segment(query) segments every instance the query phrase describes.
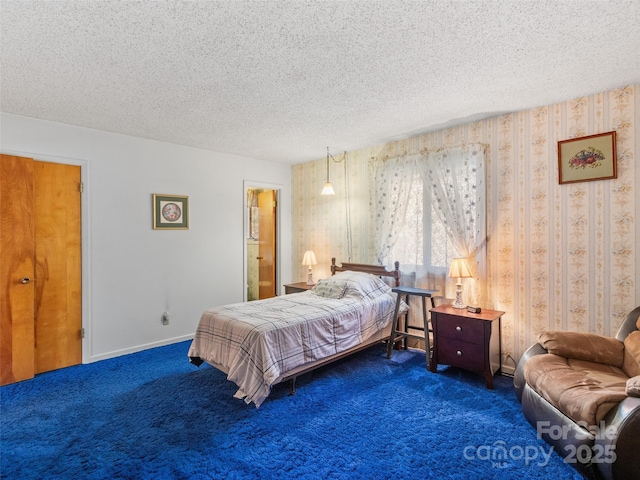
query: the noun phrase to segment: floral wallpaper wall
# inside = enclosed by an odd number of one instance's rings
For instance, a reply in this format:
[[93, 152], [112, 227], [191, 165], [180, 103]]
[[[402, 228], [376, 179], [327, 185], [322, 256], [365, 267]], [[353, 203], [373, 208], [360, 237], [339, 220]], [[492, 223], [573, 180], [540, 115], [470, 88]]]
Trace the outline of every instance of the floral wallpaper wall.
[[[505, 311], [502, 326], [503, 366], [508, 371], [543, 330], [567, 330], [613, 335], [628, 312], [640, 303], [640, 84], [628, 87], [428, 133], [371, 148], [348, 153], [347, 162], [330, 162], [330, 179], [336, 191], [336, 196], [324, 197], [319, 194], [326, 177], [326, 158], [293, 166], [293, 260], [295, 281], [305, 280], [305, 268], [300, 264], [304, 250], [314, 250], [319, 263], [314, 269], [314, 279], [329, 277], [331, 256], [336, 256], [337, 262], [374, 263], [373, 222], [369, 214], [369, 161], [381, 155], [432, 149], [472, 142], [487, 143], [487, 190], [488, 280], [489, 304], [482, 307]], [[612, 131], [617, 131], [617, 179], [558, 185], [557, 141]], [[339, 161], [343, 154], [331, 148], [334, 158]]]

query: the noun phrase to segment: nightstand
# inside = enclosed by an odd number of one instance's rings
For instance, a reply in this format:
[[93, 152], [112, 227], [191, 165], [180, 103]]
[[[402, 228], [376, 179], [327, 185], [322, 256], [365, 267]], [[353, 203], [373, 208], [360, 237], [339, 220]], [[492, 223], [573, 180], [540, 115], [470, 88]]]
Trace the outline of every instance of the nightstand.
[[449, 305], [442, 305], [430, 310], [434, 344], [433, 354], [430, 365], [430, 370], [435, 373], [438, 363], [448, 365], [484, 374], [487, 388], [493, 389], [493, 376], [501, 367], [501, 339], [500, 335], [502, 311], [484, 310], [478, 314], [470, 313], [465, 309], [457, 309]]
[[285, 290], [285, 294], [299, 293], [302, 292], [312, 289], [315, 285], [316, 284], [310, 285], [309, 285], [305, 282], [297, 282], [299, 283], [285, 284], [284, 286]]

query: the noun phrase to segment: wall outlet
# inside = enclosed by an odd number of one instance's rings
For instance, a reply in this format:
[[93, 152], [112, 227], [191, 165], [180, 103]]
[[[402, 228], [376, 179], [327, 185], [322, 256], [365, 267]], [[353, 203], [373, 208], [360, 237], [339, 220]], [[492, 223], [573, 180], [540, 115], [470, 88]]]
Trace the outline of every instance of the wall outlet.
[[165, 311], [162, 316], [162, 324], [164, 325], [168, 325], [169, 323], [170, 318], [169, 313], [168, 311]]

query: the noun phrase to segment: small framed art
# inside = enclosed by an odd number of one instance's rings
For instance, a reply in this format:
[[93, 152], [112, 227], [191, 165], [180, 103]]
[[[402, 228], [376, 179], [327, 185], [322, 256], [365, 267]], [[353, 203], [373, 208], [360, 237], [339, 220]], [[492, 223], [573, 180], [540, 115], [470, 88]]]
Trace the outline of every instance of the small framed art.
[[188, 196], [157, 194], [153, 194], [153, 229], [189, 229], [189, 200]]
[[559, 183], [561, 184], [617, 178], [616, 161], [616, 131], [565, 140], [558, 142]]

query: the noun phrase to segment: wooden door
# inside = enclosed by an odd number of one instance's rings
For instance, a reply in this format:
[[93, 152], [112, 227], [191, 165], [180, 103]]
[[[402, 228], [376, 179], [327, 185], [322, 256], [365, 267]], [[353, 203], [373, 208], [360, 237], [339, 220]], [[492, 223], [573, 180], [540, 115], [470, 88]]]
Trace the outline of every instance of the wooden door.
[[34, 377], [34, 261], [35, 249], [34, 236], [35, 232], [34, 215], [34, 163], [32, 159], [5, 155], [0, 155], [0, 384], [4, 385]]
[[1, 155], [0, 174], [0, 384], [4, 385], [33, 377], [37, 373], [81, 363], [81, 282], [80, 167], [41, 162], [26, 158]]
[[36, 280], [35, 297], [35, 374], [82, 363], [81, 276], [81, 237], [80, 166], [35, 161], [35, 210], [36, 214], [35, 229], [36, 260], [35, 269]]
[[258, 247], [259, 269], [259, 299], [274, 297], [276, 294], [275, 288], [276, 284], [275, 271], [276, 251], [276, 191], [272, 190], [268, 190], [258, 194], [259, 220], [259, 242]]

